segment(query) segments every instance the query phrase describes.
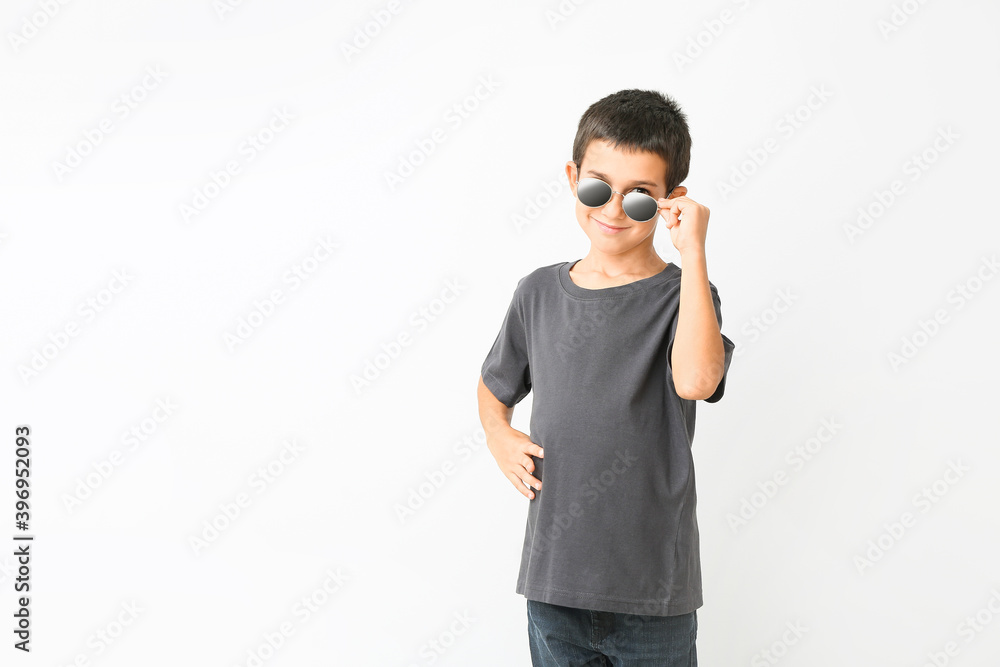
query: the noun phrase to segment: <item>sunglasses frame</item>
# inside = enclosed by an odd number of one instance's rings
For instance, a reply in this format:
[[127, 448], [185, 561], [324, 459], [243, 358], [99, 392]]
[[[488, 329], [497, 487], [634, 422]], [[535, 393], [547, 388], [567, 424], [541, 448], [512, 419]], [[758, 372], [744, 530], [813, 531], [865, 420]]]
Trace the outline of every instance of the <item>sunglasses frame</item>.
[[602, 179], [594, 177], [584, 177], [584, 180], [591, 180], [598, 181], [606, 185], [612, 193], [605, 202], [597, 206], [590, 206], [582, 202], [579, 198], [579, 184], [581, 179], [578, 177], [576, 181], [577, 189], [577, 193], [576, 198], [581, 204], [590, 208], [599, 208], [605, 206], [612, 199], [615, 194], [622, 195], [622, 209], [626, 216], [631, 220], [638, 223], [645, 223], [654, 220], [659, 212], [659, 206], [658, 202], [654, 197], [640, 193], [631, 192], [627, 194], [635, 194], [641, 197], [652, 199], [657, 209], [653, 216], [645, 220], [637, 220], [629, 215], [625, 209], [624, 202], [626, 194], [614, 191], [611, 185]]

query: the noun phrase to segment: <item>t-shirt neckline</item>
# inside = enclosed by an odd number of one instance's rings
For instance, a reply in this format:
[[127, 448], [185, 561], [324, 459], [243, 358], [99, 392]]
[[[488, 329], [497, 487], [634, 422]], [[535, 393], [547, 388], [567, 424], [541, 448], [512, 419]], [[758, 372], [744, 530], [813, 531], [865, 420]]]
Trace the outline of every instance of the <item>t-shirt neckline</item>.
[[673, 277], [680, 267], [668, 262], [666, 267], [660, 272], [652, 276], [625, 284], [603, 288], [590, 289], [577, 285], [570, 277], [569, 273], [571, 268], [583, 258], [565, 262], [559, 268], [559, 281], [564, 292], [574, 297], [584, 299], [597, 299], [618, 297], [633, 293], [660, 284]]

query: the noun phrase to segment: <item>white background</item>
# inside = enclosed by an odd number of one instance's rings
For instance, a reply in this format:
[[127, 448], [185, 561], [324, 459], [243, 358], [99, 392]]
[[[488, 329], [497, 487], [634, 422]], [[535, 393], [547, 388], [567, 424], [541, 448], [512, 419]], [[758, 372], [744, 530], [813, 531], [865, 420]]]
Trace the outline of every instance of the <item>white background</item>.
[[[624, 87], [655, 89], [675, 97], [690, 118], [693, 146], [688, 196], [711, 208], [707, 266], [723, 302], [723, 331], [738, 344], [722, 402], [700, 405], [695, 446], [706, 604], [699, 610], [699, 658], [702, 665], [925, 665], [993, 666], [1000, 649], [999, 565], [996, 345], [1000, 283], [988, 262], [1000, 248], [995, 210], [1000, 8], [993, 2], [569, 2], [483, 4], [462, 2], [342, 3], [247, 0], [226, 12], [210, 1], [70, 2], [3, 4], [0, 245], [3, 475], [1, 572], [4, 664], [211, 665], [265, 665], [528, 665], [525, 599], [514, 593], [527, 507], [484, 446], [474, 387], [518, 279], [538, 267], [587, 255], [563, 171], [580, 116], [591, 103]], [[32, 654], [13, 650], [14, 427], [32, 427]], [[785, 457], [818, 435], [825, 419], [839, 427], [800, 468]], [[655, 245], [666, 261], [680, 261], [662, 224]], [[386, 178], [412, 157], [421, 164], [393, 186]], [[527, 432], [531, 395], [515, 411], [514, 426]], [[232, 160], [240, 169], [222, 188], [212, 178]], [[294, 118], [269, 131], [275, 109]], [[308, 271], [300, 284], [285, 279], [296, 266]], [[801, 638], [785, 633], [789, 623], [807, 627]], [[861, 228], [859, 208], [877, 213]], [[378, 363], [360, 389], [353, 381]], [[935, 501], [914, 502], [925, 487]]]

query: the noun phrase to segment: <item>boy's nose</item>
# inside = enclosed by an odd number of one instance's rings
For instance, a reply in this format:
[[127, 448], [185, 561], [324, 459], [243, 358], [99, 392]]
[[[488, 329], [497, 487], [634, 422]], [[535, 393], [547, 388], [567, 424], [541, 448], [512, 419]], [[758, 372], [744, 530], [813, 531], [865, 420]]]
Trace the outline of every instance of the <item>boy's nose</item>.
[[605, 216], [611, 218], [617, 218], [623, 216], [624, 214], [622, 207], [623, 196], [613, 192], [611, 198], [607, 203], [602, 210]]

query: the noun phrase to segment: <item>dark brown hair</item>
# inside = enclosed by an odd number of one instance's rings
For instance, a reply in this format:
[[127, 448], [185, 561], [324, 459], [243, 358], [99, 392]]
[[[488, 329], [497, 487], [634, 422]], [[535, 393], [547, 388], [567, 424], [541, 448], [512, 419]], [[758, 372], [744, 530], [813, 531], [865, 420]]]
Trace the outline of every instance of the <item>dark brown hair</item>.
[[691, 141], [686, 115], [672, 98], [653, 90], [627, 89], [609, 95], [592, 104], [581, 117], [573, 146], [573, 160], [580, 170], [586, 149], [593, 140], [608, 140], [617, 148], [623, 145], [626, 150], [640, 150], [654, 153], [662, 157], [667, 165], [666, 182], [668, 194], [687, 177], [689, 168]]

